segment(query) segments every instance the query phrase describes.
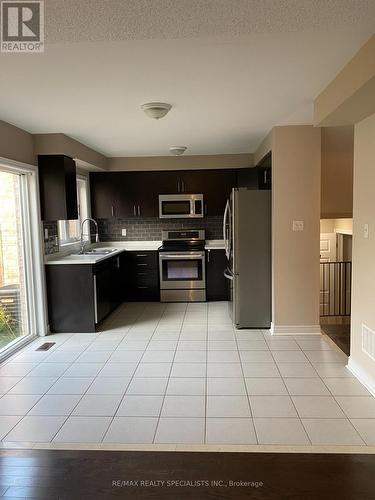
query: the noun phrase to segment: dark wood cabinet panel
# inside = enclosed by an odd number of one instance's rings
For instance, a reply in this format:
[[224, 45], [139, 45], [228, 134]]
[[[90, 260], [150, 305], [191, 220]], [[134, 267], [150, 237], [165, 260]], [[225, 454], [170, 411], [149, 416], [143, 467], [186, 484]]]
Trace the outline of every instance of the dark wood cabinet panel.
[[126, 264], [124, 267], [124, 275], [123, 282], [126, 283], [126, 300], [131, 301], [160, 301], [159, 283], [158, 262], [158, 252], [154, 251], [130, 251], [126, 253]]
[[95, 320], [94, 291], [93, 269], [91, 265], [83, 264], [76, 264], [74, 265], [46, 265], [46, 275], [49, 323], [50, 331], [54, 333], [59, 333], [74, 332], [78, 333], [95, 331]]
[[115, 193], [116, 180], [113, 173], [90, 173], [90, 193], [93, 218], [109, 218], [114, 215], [113, 208]]
[[120, 262], [121, 262], [119, 255], [97, 264], [94, 268], [94, 279], [96, 286], [97, 314], [97, 322], [99, 322], [117, 307], [122, 302], [121, 289], [122, 276]]
[[272, 186], [271, 169], [271, 167], [263, 167], [261, 166], [257, 168], [258, 172], [258, 185], [259, 189], [268, 190], [270, 190]]
[[74, 160], [64, 155], [38, 155], [39, 184], [40, 188], [41, 212], [42, 220], [71, 220], [78, 219], [77, 191], [76, 176], [76, 166]]
[[206, 250], [206, 264], [207, 272], [206, 270], [207, 284], [207, 301], [223, 301], [228, 300], [229, 294], [228, 280], [224, 276], [224, 271], [228, 264], [224, 250]]
[[237, 187], [239, 188], [244, 187], [250, 189], [254, 189], [254, 190], [258, 189], [259, 177], [258, 169], [254, 167], [252, 168], [248, 168], [238, 169], [237, 174]]
[[265, 156], [257, 166], [258, 174], [258, 185], [259, 189], [263, 189], [268, 190], [272, 189], [272, 151]]
[[226, 203], [232, 189], [237, 186], [237, 180], [236, 171], [228, 169], [229, 170], [218, 170], [206, 173], [206, 177], [208, 184], [205, 199], [207, 208], [206, 215], [221, 216], [224, 214]]
[[123, 285], [124, 276], [122, 266], [123, 259], [121, 254], [107, 259], [95, 265], [85, 264], [46, 265], [46, 274], [49, 322], [51, 332], [73, 332], [77, 333], [86, 332], [95, 332], [97, 324], [115, 309], [124, 300]]
[[223, 214], [226, 202], [232, 188], [237, 186], [237, 174], [235, 169], [225, 169], [221, 170], [197, 170], [173, 171], [124, 172], [90, 173], [91, 185], [92, 212], [94, 218], [121, 217], [125, 218], [140, 217], [159, 217], [159, 204], [158, 200], [159, 194], [177, 194], [185, 192], [187, 194], [203, 194], [205, 201], [205, 214], [217, 216]]

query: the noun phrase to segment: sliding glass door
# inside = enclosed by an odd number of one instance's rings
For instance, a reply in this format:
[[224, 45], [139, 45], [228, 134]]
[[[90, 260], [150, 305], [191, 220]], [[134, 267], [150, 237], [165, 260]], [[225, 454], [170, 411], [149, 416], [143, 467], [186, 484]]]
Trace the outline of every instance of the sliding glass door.
[[12, 172], [4, 169], [0, 165], [0, 354], [21, 340], [32, 334], [32, 325], [34, 297], [32, 287], [32, 269], [30, 257], [32, 253], [30, 233], [28, 188], [26, 174]]

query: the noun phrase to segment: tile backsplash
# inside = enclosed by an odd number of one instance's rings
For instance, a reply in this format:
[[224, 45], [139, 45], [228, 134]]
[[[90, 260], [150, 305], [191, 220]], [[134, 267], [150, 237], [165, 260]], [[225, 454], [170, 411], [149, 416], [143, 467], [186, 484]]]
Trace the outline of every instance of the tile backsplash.
[[[222, 217], [218, 216], [208, 216], [202, 219], [173, 219], [167, 220], [156, 217], [131, 219], [120, 219], [116, 218], [104, 219], [98, 219], [99, 236], [101, 242], [118, 241], [158, 241], [162, 239], [162, 230], [204, 229], [206, 232], [206, 240], [222, 239]], [[57, 221], [43, 221], [43, 237], [44, 235], [44, 230], [48, 228], [48, 238], [44, 240], [45, 255], [59, 252], [58, 233]], [[126, 237], [122, 237], [122, 229], [126, 229], [127, 233]]]
[[[204, 229], [206, 232], [206, 239], [222, 239], [222, 217], [218, 216], [208, 216], [202, 219], [172, 219], [168, 220], [155, 217], [131, 219], [119, 219], [115, 218], [98, 220], [100, 241], [108, 241], [157, 241], [162, 239], [162, 230]], [[122, 229], [126, 229], [127, 233], [126, 237], [122, 237]]]

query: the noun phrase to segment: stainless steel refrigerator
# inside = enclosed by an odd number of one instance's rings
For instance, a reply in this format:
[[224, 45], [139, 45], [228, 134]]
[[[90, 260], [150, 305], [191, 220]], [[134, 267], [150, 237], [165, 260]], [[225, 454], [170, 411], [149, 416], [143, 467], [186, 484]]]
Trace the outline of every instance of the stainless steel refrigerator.
[[271, 190], [249, 190], [245, 188], [233, 189], [226, 206], [223, 224], [223, 229], [228, 266], [224, 273], [229, 282], [230, 292], [229, 311], [234, 324], [238, 328], [270, 328], [271, 324], [271, 197]]

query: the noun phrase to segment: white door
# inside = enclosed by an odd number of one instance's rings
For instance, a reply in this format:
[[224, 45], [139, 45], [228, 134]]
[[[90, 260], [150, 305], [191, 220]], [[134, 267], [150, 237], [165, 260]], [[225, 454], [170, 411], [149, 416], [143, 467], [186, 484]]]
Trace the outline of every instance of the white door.
[[[320, 265], [320, 315], [329, 314], [330, 305], [334, 303], [334, 293], [333, 278], [334, 280], [333, 266], [328, 264]], [[320, 238], [320, 262], [323, 263], [335, 262], [337, 253], [337, 237], [336, 233], [321, 233]]]

